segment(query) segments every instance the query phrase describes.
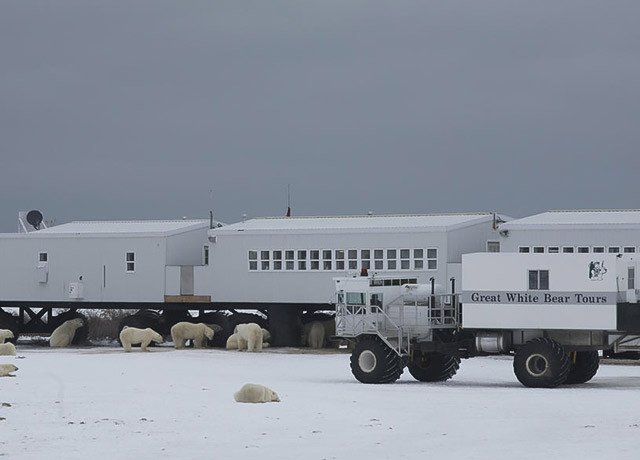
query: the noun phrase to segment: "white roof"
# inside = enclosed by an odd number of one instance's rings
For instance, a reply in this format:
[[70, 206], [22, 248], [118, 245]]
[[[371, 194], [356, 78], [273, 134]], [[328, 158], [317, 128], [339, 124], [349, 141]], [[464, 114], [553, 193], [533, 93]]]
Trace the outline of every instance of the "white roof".
[[640, 210], [576, 210], [572, 211], [550, 211], [527, 217], [511, 221], [502, 225], [502, 229], [526, 230], [576, 228], [640, 228]]
[[400, 215], [333, 216], [317, 217], [276, 217], [256, 218], [214, 229], [210, 233], [221, 234], [227, 234], [246, 231], [258, 233], [265, 232], [293, 231], [307, 233], [330, 231], [340, 232], [361, 231], [413, 230], [442, 231], [493, 220], [493, 213], [471, 213], [467, 214]]
[[51, 227], [28, 233], [29, 236], [67, 235], [143, 235], [160, 235], [165, 236], [180, 233], [191, 230], [209, 228], [209, 220], [157, 220], [155, 221], [76, 221]]

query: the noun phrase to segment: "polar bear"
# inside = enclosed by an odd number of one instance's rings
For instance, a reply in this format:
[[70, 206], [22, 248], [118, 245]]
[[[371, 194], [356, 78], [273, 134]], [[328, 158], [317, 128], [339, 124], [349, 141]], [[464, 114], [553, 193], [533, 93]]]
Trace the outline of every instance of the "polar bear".
[[0, 344], [2, 344], [4, 343], [6, 339], [14, 338], [15, 337], [12, 331], [7, 329], [0, 329]]
[[171, 334], [172, 340], [176, 349], [183, 349], [187, 340], [189, 339], [193, 339], [195, 348], [204, 348], [205, 344], [205, 337], [210, 340], [212, 340], [214, 335], [214, 330], [203, 323], [178, 322], [171, 329]]
[[262, 385], [249, 383], [244, 385], [240, 390], [234, 393], [234, 398], [236, 402], [247, 403], [281, 402], [276, 392]]
[[162, 336], [151, 328], [142, 329], [133, 327], [125, 326], [120, 333], [119, 337], [125, 352], [131, 352], [132, 350], [131, 346], [134, 344], [141, 344], [141, 350], [144, 352], [148, 351], [147, 347], [151, 342], [162, 343], [163, 341]]
[[[247, 351], [252, 352], [258, 352], [262, 351], [263, 345], [263, 330], [257, 323], [248, 323], [246, 324], [238, 324], [234, 330], [234, 334], [238, 334], [238, 337], [245, 341], [247, 346]], [[242, 350], [240, 340], [238, 340], [238, 351]]]
[[0, 355], [16, 355], [16, 349], [13, 343], [9, 342], [1, 344], [0, 345]]
[[0, 364], [0, 377], [14, 377], [16, 376], [9, 373], [14, 372], [19, 369], [18, 367], [12, 364]]
[[325, 328], [322, 322], [318, 321], [313, 321], [304, 325], [304, 337], [305, 339], [303, 343], [311, 348], [318, 349], [323, 348], [325, 339]]
[[80, 318], [74, 318], [66, 321], [54, 330], [50, 337], [50, 347], [66, 347], [70, 345], [75, 335], [76, 330], [84, 326], [84, 321]]
[[[237, 349], [241, 351], [247, 347], [247, 342], [238, 335], [240, 334], [232, 334], [227, 340], [226, 345], [226, 349]], [[262, 328], [263, 335], [263, 339], [262, 348], [268, 348], [269, 346], [268, 340], [270, 340], [270, 332], [266, 329]]]

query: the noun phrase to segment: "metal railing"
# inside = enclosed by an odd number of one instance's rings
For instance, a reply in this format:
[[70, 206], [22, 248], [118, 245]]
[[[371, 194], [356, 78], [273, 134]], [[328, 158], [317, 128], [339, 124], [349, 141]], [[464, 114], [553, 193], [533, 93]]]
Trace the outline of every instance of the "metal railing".
[[410, 353], [411, 341], [412, 337], [421, 336], [429, 336], [434, 329], [449, 329], [458, 327], [460, 316], [460, 307], [458, 294], [430, 295], [427, 300], [408, 295], [402, 295], [382, 307], [373, 305], [352, 305], [345, 302], [336, 304], [336, 332], [338, 336], [354, 338], [364, 334], [374, 334], [380, 337], [386, 344], [400, 355]]

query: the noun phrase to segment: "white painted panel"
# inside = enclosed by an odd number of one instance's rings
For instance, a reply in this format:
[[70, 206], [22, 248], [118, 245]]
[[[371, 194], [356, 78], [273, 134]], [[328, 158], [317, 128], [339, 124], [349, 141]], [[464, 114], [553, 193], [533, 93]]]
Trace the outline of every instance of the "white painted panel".
[[176, 296], [180, 294], [180, 266], [167, 266], [165, 269], [165, 295], [174, 295]]
[[469, 305], [465, 304], [463, 308], [463, 328], [500, 329], [550, 329], [573, 330], [616, 330], [616, 305], [594, 306], [562, 305], [532, 305], [477, 304]]

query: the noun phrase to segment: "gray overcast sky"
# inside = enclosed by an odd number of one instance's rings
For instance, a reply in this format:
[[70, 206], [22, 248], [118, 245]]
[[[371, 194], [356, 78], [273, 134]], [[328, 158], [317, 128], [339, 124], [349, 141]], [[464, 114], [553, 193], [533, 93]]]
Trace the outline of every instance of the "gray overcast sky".
[[294, 215], [495, 211], [519, 217], [553, 208], [640, 208], [640, 154], [640, 1], [333, 1], [50, 1], [0, 1], [0, 231], [14, 231], [18, 210], [38, 209], [61, 224], [70, 220], [205, 217], [212, 206], [217, 219], [230, 223], [248, 216], [284, 215], [290, 182]]

